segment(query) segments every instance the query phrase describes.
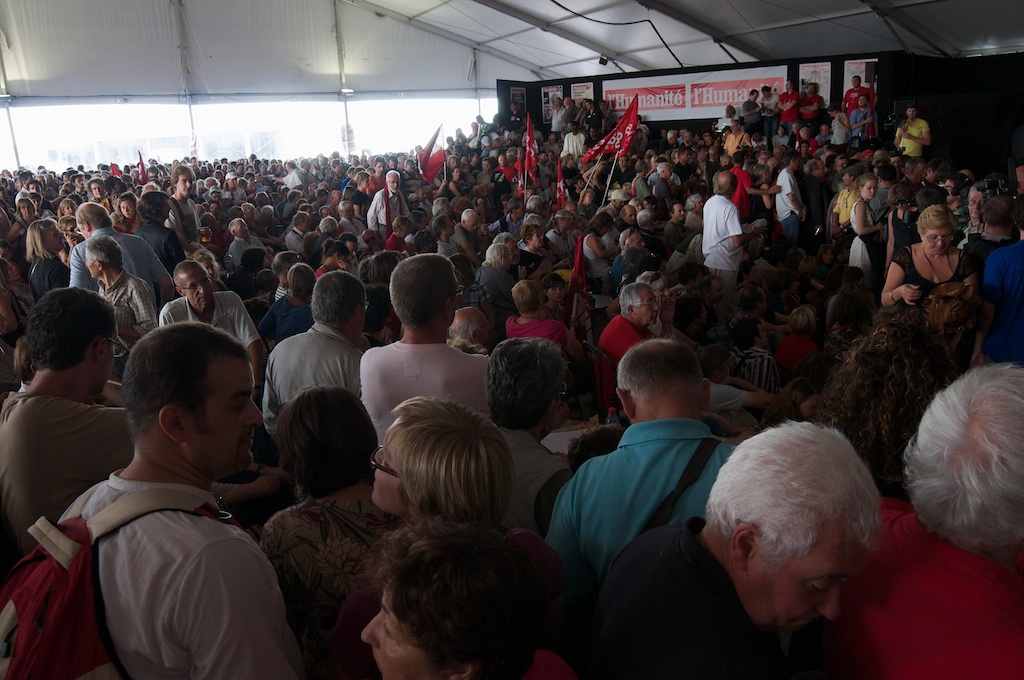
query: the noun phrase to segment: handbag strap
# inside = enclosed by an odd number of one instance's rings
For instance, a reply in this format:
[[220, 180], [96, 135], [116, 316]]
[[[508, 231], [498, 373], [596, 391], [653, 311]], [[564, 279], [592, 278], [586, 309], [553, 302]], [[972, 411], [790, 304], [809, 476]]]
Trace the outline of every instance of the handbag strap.
[[668, 523], [675, 505], [682, 493], [696, 482], [720, 441], [712, 437], [703, 439], [684, 469], [675, 488], [659, 505], [655, 510], [641, 532], [645, 532]]

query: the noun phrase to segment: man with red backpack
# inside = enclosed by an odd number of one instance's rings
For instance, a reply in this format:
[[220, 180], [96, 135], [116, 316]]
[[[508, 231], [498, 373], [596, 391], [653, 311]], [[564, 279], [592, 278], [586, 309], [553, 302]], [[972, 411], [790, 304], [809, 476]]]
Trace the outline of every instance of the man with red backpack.
[[[285, 618], [285, 608], [275, 572], [259, 547], [220, 509], [210, 490], [213, 481], [245, 468], [251, 463], [250, 441], [262, 415], [252, 400], [253, 378], [246, 349], [227, 333], [205, 324], [183, 322], [161, 327], [135, 345], [124, 376], [123, 393], [134, 453], [130, 464], [87, 492], [66, 511], [59, 532], [43, 519], [31, 531], [44, 547], [14, 569], [0, 599], [0, 658], [11, 663], [8, 677], [83, 677], [97, 667], [105, 671], [88, 677], [111, 677], [111, 665], [124, 678], [250, 678], [287, 679], [304, 677], [298, 646]], [[14, 608], [21, 625], [12, 634], [8, 620]]]

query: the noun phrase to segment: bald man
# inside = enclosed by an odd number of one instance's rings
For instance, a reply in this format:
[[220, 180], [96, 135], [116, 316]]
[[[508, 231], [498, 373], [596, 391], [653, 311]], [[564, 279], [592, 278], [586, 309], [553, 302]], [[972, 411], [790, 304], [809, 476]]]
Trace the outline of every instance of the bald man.
[[449, 328], [449, 339], [458, 340], [485, 348], [489, 346], [491, 333], [491, 325], [484, 314], [479, 309], [472, 307], [465, 307], [456, 311], [454, 320]]

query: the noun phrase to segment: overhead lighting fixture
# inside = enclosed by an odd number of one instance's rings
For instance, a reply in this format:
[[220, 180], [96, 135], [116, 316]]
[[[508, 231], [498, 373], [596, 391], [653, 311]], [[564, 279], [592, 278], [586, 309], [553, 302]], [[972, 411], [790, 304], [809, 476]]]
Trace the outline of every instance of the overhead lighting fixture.
[[603, 66], [607, 65], [609, 61], [607, 57], [602, 55], [599, 59], [599, 64]]
[[340, 92], [345, 95], [350, 95], [354, 94], [354, 90], [350, 88], [341, 88]]

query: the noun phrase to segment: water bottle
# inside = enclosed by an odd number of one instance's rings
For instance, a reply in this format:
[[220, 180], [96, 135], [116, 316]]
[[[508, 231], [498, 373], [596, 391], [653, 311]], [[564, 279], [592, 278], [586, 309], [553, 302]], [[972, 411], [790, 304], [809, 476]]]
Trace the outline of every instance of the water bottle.
[[621, 425], [621, 421], [616, 408], [612, 407], [607, 409], [607, 414], [604, 420], [604, 424], [609, 425]]

